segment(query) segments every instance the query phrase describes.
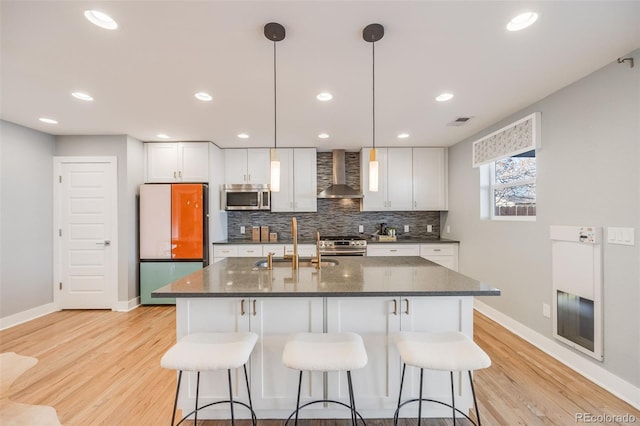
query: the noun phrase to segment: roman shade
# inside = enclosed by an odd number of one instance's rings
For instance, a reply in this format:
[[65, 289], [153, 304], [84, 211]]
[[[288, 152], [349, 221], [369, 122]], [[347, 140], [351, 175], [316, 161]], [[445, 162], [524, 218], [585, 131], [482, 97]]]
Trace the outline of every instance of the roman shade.
[[500, 129], [497, 131], [474, 142], [472, 150], [473, 160], [473, 167], [478, 167], [484, 164], [490, 163], [503, 158], [509, 157], [529, 151], [540, 147], [540, 113], [536, 112], [525, 117]]

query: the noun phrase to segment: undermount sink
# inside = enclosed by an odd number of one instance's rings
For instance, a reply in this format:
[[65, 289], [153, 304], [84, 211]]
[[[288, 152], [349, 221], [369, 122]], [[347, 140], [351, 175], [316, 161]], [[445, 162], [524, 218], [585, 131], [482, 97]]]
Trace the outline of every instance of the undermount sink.
[[[272, 258], [272, 267], [287, 267], [291, 268], [292, 259], [288, 258]], [[315, 267], [315, 263], [312, 263], [312, 258], [304, 258], [300, 257], [298, 261], [298, 267]], [[330, 267], [338, 265], [339, 261], [335, 259], [328, 259], [326, 258], [321, 260], [320, 267]], [[261, 268], [267, 268], [268, 264], [267, 259], [263, 259], [255, 263], [255, 266]]]

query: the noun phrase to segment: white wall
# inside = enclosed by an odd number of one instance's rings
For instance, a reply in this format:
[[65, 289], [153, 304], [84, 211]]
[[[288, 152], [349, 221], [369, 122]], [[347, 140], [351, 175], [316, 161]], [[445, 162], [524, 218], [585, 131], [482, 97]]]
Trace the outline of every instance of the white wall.
[[224, 208], [221, 204], [220, 189], [224, 183], [225, 177], [225, 162], [224, 151], [215, 145], [210, 143], [209, 150], [209, 230], [209, 249], [210, 253], [209, 262], [213, 263], [213, 251], [212, 242], [227, 239], [227, 214]]
[[49, 304], [53, 303], [52, 222], [53, 155], [56, 140], [53, 136], [4, 121], [0, 121], [0, 308], [0, 319]]
[[[500, 288], [503, 296], [481, 298], [482, 302], [542, 335], [552, 338], [552, 320], [542, 317], [542, 303], [552, 304], [550, 225], [591, 225], [605, 227], [634, 227], [636, 232], [636, 246], [604, 245], [604, 320], [605, 360], [601, 363], [581, 354], [588, 361], [603, 368], [635, 386], [640, 386], [640, 248], [640, 82], [640, 50], [632, 53], [636, 64], [634, 68], [614, 62], [449, 149], [450, 208], [443, 227], [450, 226], [452, 231], [442, 237], [460, 239], [460, 271]], [[473, 141], [535, 111], [541, 111], [542, 135], [542, 148], [537, 155], [538, 174], [537, 185], [537, 222], [504, 222], [480, 220], [479, 207], [479, 172], [471, 167], [471, 145]]]
[[128, 238], [126, 242], [128, 249], [128, 286], [126, 300], [131, 300], [139, 297], [139, 252], [138, 207], [139, 187], [144, 181], [144, 145], [141, 141], [127, 136], [127, 200], [126, 213], [127, 221], [125, 225], [128, 228], [124, 231]]

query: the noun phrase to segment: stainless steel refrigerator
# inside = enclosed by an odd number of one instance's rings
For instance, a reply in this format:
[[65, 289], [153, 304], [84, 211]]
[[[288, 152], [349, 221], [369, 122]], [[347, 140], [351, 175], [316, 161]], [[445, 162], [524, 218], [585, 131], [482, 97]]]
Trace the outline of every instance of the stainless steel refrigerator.
[[176, 299], [164, 298], [151, 298], [151, 292], [173, 281], [200, 269], [208, 265], [208, 184], [145, 184], [140, 186], [139, 219], [140, 287], [141, 304], [174, 304]]

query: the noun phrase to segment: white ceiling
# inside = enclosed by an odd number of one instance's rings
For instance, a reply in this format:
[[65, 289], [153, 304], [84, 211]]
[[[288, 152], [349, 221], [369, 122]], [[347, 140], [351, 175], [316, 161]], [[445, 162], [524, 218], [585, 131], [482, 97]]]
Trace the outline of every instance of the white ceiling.
[[[157, 133], [169, 134], [173, 140], [212, 141], [221, 147], [268, 147], [274, 144], [273, 89], [273, 44], [263, 36], [263, 26], [272, 20], [286, 26], [286, 39], [277, 44], [278, 93], [277, 146], [315, 146], [321, 149], [344, 148], [353, 150], [372, 145], [372, 46], [361, 38], [362, 29], [371, 22], [385, 25], [385, 37], [376, 44], [376, 146], [449, 146], [602, 67], [640, 46], [640, 1], [528, 1], [254, 1], [1, 1], [1, 119], [56, 135], [126, 134], [143, 141], [158, 141]], [[109, 14], [119, 23], [119, 30], [107, 31], [90, 24], [82, 14], [89, 7]], [[520, 32], [507, 32], [504, 27], [509, 19], [527, 9], [540, 13], [536, 24]], [[88, 104], [69, 95], [77, 90], [91, 94], [96, 100]], [[206, 104], [193, 98], [196, 91], [208, 91], [214, 100]], [[463, 127], [446, 126], [461, 115], [474, 117]], [[452, 92], [456, 98], [446, 103], [435, 102], [434, 97], [443, 92]], [[323, 90], [334, 94], [333, 100], [322, 104], [314, 97]], [[52, 117], [60, 122], [56, 125], [41, 123], [39, 117]], [[251, 137], [242, 141], [235, 136], [243, 131]], [[410, 139], [396, 139], [400, 132], [410, 133]], [[330, 139], [317, 139], [320, 132], [330, 133]]]

